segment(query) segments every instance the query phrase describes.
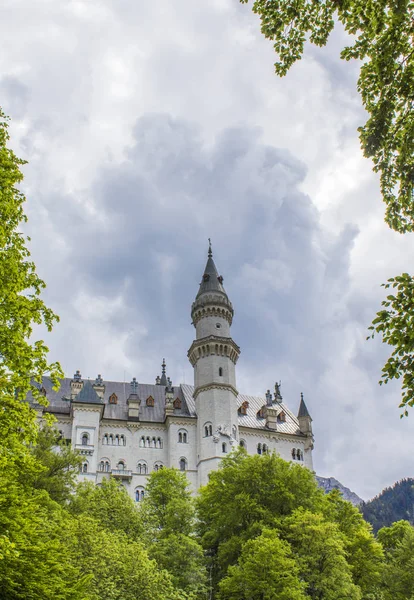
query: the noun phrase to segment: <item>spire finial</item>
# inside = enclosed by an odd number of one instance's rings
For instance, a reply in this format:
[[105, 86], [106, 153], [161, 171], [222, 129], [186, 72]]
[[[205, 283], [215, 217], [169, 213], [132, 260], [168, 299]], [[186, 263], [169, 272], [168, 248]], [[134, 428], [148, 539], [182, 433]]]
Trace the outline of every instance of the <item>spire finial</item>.
[[301, 401], [303, 401], [303, 392], [301, 392]]
[[162, 367], [162, 374], [165, 374], [166, 372], [166, 365], [165, 358], [163, 358]]
[[211, 238], [208, 238], [209, 246], [208, 253], [208, 257], [210, 258], [212, 257], [212, 253]]

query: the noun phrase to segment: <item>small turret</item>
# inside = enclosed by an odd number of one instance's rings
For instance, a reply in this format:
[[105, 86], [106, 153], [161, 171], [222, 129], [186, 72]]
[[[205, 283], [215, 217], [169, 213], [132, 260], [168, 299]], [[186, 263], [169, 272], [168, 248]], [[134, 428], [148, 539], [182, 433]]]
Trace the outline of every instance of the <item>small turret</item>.
[[312, 436], [312, 419], [309, 413], [303, 398], [303, 393], [301, 393], [301, 400], [298, 413], [299, 428], [302, 433], [308, 436]]
[[103, 382], [103, 380], [100, 374], [98, 374], [97, 378], [96, 378], [94, 383], [92, 384], [94, 389], [100, 398], [102, 399], [104, 398], [105, 386]]
[[71, 381], [70, 386], [71, 384], [71, 399], [74, 399], [79, 393], [82, 389], [83, 387], [83, 383], [81, 374], [79, 370], [77, 370], [74, 375], [72, 380]]

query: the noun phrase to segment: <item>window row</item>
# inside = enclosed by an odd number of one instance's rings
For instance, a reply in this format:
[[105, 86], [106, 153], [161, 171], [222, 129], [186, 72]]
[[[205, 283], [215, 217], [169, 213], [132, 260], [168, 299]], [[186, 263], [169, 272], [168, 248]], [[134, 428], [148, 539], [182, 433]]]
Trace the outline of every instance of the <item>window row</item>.
[[[98, 472], [111, 472], [110, 461], [106, 459], [102, 459], [98, 465]], [[147, 465], [144, 461], [139, 461], [137, 465], [137, 474], [143, 474], [145, 475], [149, 473]], [[82, 462], [79, 468], [79, 473], [89, 473], [89, 464], [87, 460]], [[179, 469], [182, 471], [186, 471], [188, 467], [187, 459], [181, 458], [179, 462]], [[126, 470], [126, 463], [123, 461], [119, 461], [116, 466], [116, 470], [121, 471]], [[163, 468], [164, 465], [160, 462], [154, 464], [153, 470], [157, 471]]]
[[[110, 461], [107, 459], [102, 459], [98, 466], [98, 472], [110, 472], [111, 468]], [[137, 463], [136, 474], [148, 474], [149, 470], [146, 461], [140, 461]], [[126, 470], [126, 465], [124, 461], [119, 461], [116, 466], [116, 470], [122, 470], [120, 471]], [[163, 462], [155, 462], [152, 470], [157, 471], [163, 467]]]
[[292, 449], [292, 456], [293, 460], [297, 460], [302, 461], [304, 460], [303, 453], [303, 451], [299, 449]]
[[163, 442], [161, 438], [159, 437], [148, 437], [142, 436], [140, 440], [140, 447], [143, 448], [154, 448], [161, 449], [163, 446]]
[[121, 435], [105, 434], [103, 437], [103, 445], [110, 445], [125, 446], [126, 444], [126, 438], [122, 433]]

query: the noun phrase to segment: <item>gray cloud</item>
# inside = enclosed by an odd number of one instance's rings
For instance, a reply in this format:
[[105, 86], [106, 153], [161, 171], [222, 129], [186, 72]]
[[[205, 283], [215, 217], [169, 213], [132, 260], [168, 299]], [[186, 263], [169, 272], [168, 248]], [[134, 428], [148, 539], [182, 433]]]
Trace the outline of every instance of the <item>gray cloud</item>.
[[376, 382], [387, 350], [377, 341], [366, 343], [366, 328], [381, 303], [380, 281], [411, 266], [414, 257], [409, 238], [397, 237], [385, 227], [377, 180], [360, 154], [355, 128], [365, 120], [355, 88], [358, 66], [337, 59], [346, 38], [342, 31], [335, 32], [327, 49], [311, 48], [284, 81], [274, 76], [272, 44], [262, 39], [257, 21], [248, 7], [222, 0], [195, 7], [193, 2], [120, 3], [112, 0], [35, 4], [22, 0], [3, 9], [1, 30], [4, 52], [0, 57], [0, 91], [5, 110], [13, 117], [12, 135], [16, 151], [30, 160], [25, 170], [33, 254], [41, 275], [48, 281], [47, 300], [61, 314], [61, 323], [47, 339], [53, 359], [60, 359], [68, 374], [80, 367], [85, 376], [132, 377], [151, 382], [165, 354], [174, 381], [193, 377], [185, 355], [193, 336], [189, 310], [204, 266], [207, 238], [212, 236], [217, 262], [236, 310], [233, 334], [243, 350], [238, 369], [239, 389], [261, 394], [277, 379], [282, 379], [285, 398], [294, 409], [303, 390], [314, 420], [316, 438], [315, 465], [320, 475], [334, 475], [365, 498], [378, 492], [383, 486], [411, 473], [410, 445], [413, 432], [412, 420], [399, 421], [398, 386], [379, 387]]

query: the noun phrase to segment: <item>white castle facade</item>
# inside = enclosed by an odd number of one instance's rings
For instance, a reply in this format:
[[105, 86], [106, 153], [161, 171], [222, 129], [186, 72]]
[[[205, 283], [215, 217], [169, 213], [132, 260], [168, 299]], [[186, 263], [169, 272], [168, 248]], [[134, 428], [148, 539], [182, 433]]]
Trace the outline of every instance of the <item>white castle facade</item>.
[[162, 372], [154, 384], [142, 384], [133, 379], [131, 383], [104, 381], [99, 374], [94, 382], [84, 381], [78, 371], [71, 380], [65, 377], [58, 392], [54, 392], [50, 381], [45, 379], [42, 390], [50, 402], [46, 410], [37, 405], [39, 411], [45, 410], [55, 415], [59, 432], [82, 454], [83, 462], [80, 478], [98, 483], [107, 477], [114, 477], [122, 481], [136, 502], [142, 499], [148, 474], [165, 466], [178, 468], [186, 473], [193, 490], [207, 483], [209, 472], [218, 468], [221, 459], [237, 445], [243, 446], [249, 454], [275, 452], [285, 460], [297, 462], [313, 470], [312, 459], [313, 440], [311, 420], [302, 396], [297, 417], [292, 413], [282, 399], [280, 385], [276, 383], [274, 395], [269, 391], [262, 397], [250, 396], [239, 393], [236, 382], [236, 364], [241, 351], [231, 336], [231, 327], [234, 313], [232, 305], [223, 287], [223, 278], [218, 275], [210, 246], [207, 262], [198, 293], [191, 309], [192, 322], [195, 328], [195, 339], [187, 353], [194, 370], [194, 386], [183, 384], [175, 386], [167, 376], [165, 360], [162, 365]]

